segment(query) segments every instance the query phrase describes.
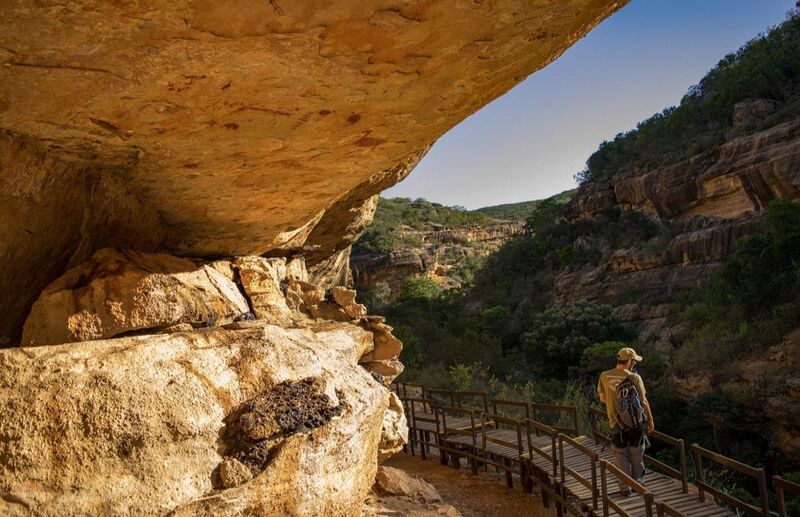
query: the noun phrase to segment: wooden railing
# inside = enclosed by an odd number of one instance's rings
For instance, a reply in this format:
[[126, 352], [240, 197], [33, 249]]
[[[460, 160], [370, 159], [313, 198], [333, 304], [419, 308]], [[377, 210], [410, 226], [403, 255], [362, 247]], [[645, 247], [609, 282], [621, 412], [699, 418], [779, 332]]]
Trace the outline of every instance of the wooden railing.
[[785, 498], [785, 493], [787, 492], [795, 496], [800, 496], [800, 484], [789, 481], [779, 476], [773, 476], [773, 488], [776, 494], [776, 499], [778, 510], [778, 515], [781, 517], [786, 517], [789, 515], [787, 509]]
[[608, 485], [606, 476], [607, 470], [616, 476], [620, 483], [644, 498], [644, 509], [646, 517], [653, 517], [653, 510], [654, 500], [653, 496], [647, 489], [624, 472], [615, 465], [605, 460], [600, 460], [600, 469], [601, 493], [603, 505], [603, 517], [609, 517], [609, 508], [613, 508], [617, 513], [623, 517], [633, 517], [633, 514], [629, 513], [620, 505], [613, 500], [609, 495]]
[[653, 439], [677, 449], [679, 465], [677, 469], [661, 461], [650, 455], [645, 454], [644, 458], [647, 465], [656, 467], [663, 473], [681, 481], [682, 489], [683, 493], [688, 493], [688, 471], [687, 466], [685, 444], [684, 440], [675, 438], [658, 431], [654, 431], [648, 435], [649, 439]]
[[489, 397], [486, 392], [478, 391], [453, 391], [454, 405], [461, 407], [466, 407], [474, 409], [478, 409], [488, 413], [489, 409]]
[[604, 428], [607, 427], [608, 418], [606, 410], [592, 406], [588, 406], [588, 416], [593, 439], [598, 444], [604, 443], [607, 444], [611, 443], [610, 437]]
[[[527, 471], [528, 479], [523, 480], [523, 485], [527, 491], [532, 491], [534, 483], [539, 488], [545, 509], [549, 507], [549, 499], [552, 498], [556, 503], [558, 515], [562, 514], [563, 503], [558, 485], [558, 450], [557, 445], [558, 431], [543, 423], [530, 419], [525, 419], [525, 423], [528, 457], [528, 466]], [[549, 436], [549, 451], [546, 445], [539, 447], [534, 437]], [[547, 467], [543, 468], [538, 465], [536, 461], [537, 456], [542, 459]]]
[[[607, 415], [604, 409], [589, 406], [588, 413], [595, 444], [588, 444], [585, 438], [574, 438], [578, 433], [577, 407], [497, 399], [490, 400], [487, 393], [470, 391], [428, 390], [419, 385], [401, 383], [391, 385], [405, 406], [410, 428], [409, 447], [413, 455], [415, 445], [419, 445], [424, 460], [427, 446], [438, 446], [444, 464], [448, 456], [467, 458], [474, 473], [480, 464], [489, 464], [505, 471], [510, 486], [512, 473], [519, 473], [524, 489], [531, 490], [534, 483], [541, 488], [544, 502], [553, 497], [559, 515], [566, 509], [598, 515], [601, 503], [604, 515], [613, 510], [623, 516], [642, 507], [625, 503], [609, 494], [607, 474], [611, 474], [643, 498], [645, 513], [649, 517], [655, 512], [659, 517], [678, 517], [691, 508], [690, 514], [725, 511], [715, 505], [722, 503], [750, 515], [770, 517], [766, 475], [763, 469], [750, 466], [693, 444], [690, 449], [695, 471], [696, 498], [688, 478], [687, 455], [684, 441], [657, 431], [650, 434], [650, 438], [677, 451], [677, 467], [646, 453], [644, 457], [647, 466], [680, 482], [680, 491], [664, 479], [646, 489], [610, 461], [610, 452], [604, 448], [611, 441], [606, 429]], [[753, 478], [758, 487], [759, 505], [750, 504], [716, 488], [706, 481], [703, 460]], [[788, 517], [785, 495], [800, 496], [800, 484], [774, 475], [772, 482], [780, 517]], [[554, 424], [543, 420], [542, 415], [554, 413]], [[512, 418], [509, 414], [525, 414], [526, 418]], [[434, 444], [427, 439], [431, 433], [437, 439]], [[502, 429], [511, 429], [512, 433], [501, 433]], [[406, 396], [417, 392], [421, 397]], [[714, 496], [715, 503], [706, 495]]]
[[[703, 448], [696, 444], [691, 445], [691, 451], [695, 467], [695, 479], [694, 483], [698, 488], [699, 499], [705, 501], [705, 491], [711, 494], [716, 498], [750, 515], [762, 517], [770, 517], [769, 504], [765, 472], [763, 468], [755, 468]], [[758, 483], [761, 508], [757, 507], [734, 497], [706, 483], [703, 468], [703, 459], [707, 459], [737, 472], [754, 478]]]
[[[561, 498], [566, 504], [568, 497], [566, 490], [566, 476], [568, 475], [589, 490], [591, 494], [591, 507], [594, 514], [598, 509], [598, 503], [599, 493], [597, 482], [597, 454], [591, 449], [579, 443], [565, 434], [561, 433], [558, 437], [559, 463]], [[565, 443], [581, 453], [587, 457], [590, 465], [591, 480], [585, 478], [565, 462]]]
[[[480, 418], [480, 412], [472, 409], [454, 406], [440, 406], [437, 413], [441, 419], [441, 430], [438, 447], [442, 456], [442, 463], [446, 463], [445, 459], [448, 452], [455, 460], [459, 457], [466, 457], [469, 461], [473, 473], [477, 473], [477, 466], [480, 459], [477, 455], [477, 436], [478, 429], [476, 424]], [[448, 425], [448, 416], [458, 415], [462, 418], [468, 418], [469, 426], [463, 426]], [[469, 438], [462, 443], [454, 439], [460, 436]], [[458, 466], [455, 462], [452, 466]]]
[[657, 517], [685, 517], [685, 515], [665, 502], [656, 502]]
[[[492, 413], [498, 415], [509, 417], [518, 417], [521, 419], [529, 419], [531, 415], [530, 412], [530, 404], [526, 402], [512, 400], [496, 399], [492, 399], [491, 402]], [[514, 413], [519, 413], [519, 415], [515, 415]]]
[[[524, 475], [523, 458], [524, 448], [523, 450], [522, 430], [523, 424], [518, 420], [494, 414], [483, 412], [481, 416], [481, 454], [483, 462], [505, 471], [506, 482], [510, 489], [513, 485], [512, 474]], [[492, 444], [515, 451], [514, 456], [505, 451], [494, 451]], [[502, 430], [510, 431], [511, 436], [507, 438], [505, 433], [497, 433]]]
[[534, 403], [530, 404], [533, 419], [539, 421], [546, 422], [549, 420], [543, 417], [543, 414], [555, 415], [554, 423], [549, 426], [571, 437], [578, 436], [578, 414], [577, 407], [573, 406], [556, 404]]

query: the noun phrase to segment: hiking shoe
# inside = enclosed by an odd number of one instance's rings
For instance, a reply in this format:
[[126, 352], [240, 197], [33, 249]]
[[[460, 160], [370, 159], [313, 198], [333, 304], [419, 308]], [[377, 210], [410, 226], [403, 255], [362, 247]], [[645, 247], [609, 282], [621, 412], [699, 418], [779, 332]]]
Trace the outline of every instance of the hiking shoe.
[[620, 491], [620, 495], [623, 497], [627, 497], [631, 495], [631, 489], [629, 488], [625, 488], [621, 490]]

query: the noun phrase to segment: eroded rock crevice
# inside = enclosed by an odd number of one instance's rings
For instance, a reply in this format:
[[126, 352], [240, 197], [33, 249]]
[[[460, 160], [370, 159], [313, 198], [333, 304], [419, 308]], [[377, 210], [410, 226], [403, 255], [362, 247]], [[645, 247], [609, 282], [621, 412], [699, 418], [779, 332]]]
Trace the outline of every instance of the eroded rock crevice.
[[[226, 417], [222, 437], [225, 458], [218, 469], [217, 475], [220, 488], [230, 488], [261, 474], [286, 438], [298, 433], [307, 434], [326, 424], [333, 418], [341, 415], [345, 408], [344, 394], [340, 391], [336, 393], [337, 401], [332, 400], [324, 391], [323, 381], [318, 378], [309, 378], [298, 381], [285, 381], [267, 389], [246, 402]], [[249, 470], [249, 476], [243, 473], [240, 464]]]

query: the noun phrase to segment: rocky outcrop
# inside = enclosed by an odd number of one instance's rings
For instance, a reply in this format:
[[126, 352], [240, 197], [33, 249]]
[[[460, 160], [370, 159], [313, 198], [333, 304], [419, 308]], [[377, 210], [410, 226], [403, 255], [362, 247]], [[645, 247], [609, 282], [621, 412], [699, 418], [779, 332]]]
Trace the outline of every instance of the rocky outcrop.
[[618, 174], [609, 182], [588, 182], [581, 186], [567, 210], [568, 217], [575, 219], [592, 216], [609, 207], [639, 210], [649, 215], [663, 219], [683, 221], [699, 216], [722, 219], [735, 219], [748, 215], [762, 212], [770, 201], [776, 197], [800, 199], [800, 121], [792, 121], [767, 130], [735, 139], [711, 151], [673, 165], [652, 170]]
[[[554, 280], [554, 295], [557, 302], [583, 299], [612, 303], [615, 316], [637, 328], [640, 341], [653, 343], [667, 357], [674, 353], [674, 337], [679, 343], [682, 332], [672, 316], [675, 297], [681, 290], [705, 284], [721, 268], [739, 239], [761, 232], [763, 214], [769, 202], [777, 197], [800, 200], [800, 121], [792, 121], [747, 136], [733, 137], [769, 113], [775, 107], [769, 102], [749, 101], [735, 106], [735, 126], [728, 142], [711, 151], [667, 167], [617, 174], [609, 181], [589, 181], [582, 185], [565, 213], [573, 220], [595, 217], [607, 210], [636, 210], [658, 221], [671, 236], [667, 239], [657, 238], [631, 248], [604, 251], [604, 261], [575, 270], [564, 269]], [[779, 448], [792, 461], [800, 461], [800, 452], [797, 391], [792, 388], [797, 367], [797, 335], [792, 336], [769, 353], [744, 362], [732, 360], [725, 367], [729, 379], [724, 386], [717, 386], [713, 372], [697, 372], [672, 379], [677, 393], [687, 401], [707, 393], [735, 392], [754, 402], [748, 410], [754, 422], [738, 423], [743, 431], [759, 434]]]
[[450, 228], [434, 224], [430, 230], [413, 230], [409, 228], [399, 228], [396, 233], [401, 240], [413, 240], [421, 243], [421, 247], [396, 249], [386, 253], [353, 255], [350, 259], [350, 267], [355, 285], [371, 291], [380, 283], [385, 283], [390, 290], [390, 299], [400, 294], [404, 282], [410, 278], [427, 278], [433, 280], [444, 289], [456, 289], [461, 287], [458, 268], [465, 262], [481, 260], [496, 250], [511, 237], [522, 230], [522, 223], [502, 221], [483, 225], [474, 225], [458, 228]]
[[[594, 217], [608, 209], [636, 210], [682, 230], [662, 244], [642, 243], [641, 247], [611, 251], [610, 258], [596, 266], [587, 266], [577, 271], [565, 270], [555, 279], [555, 299], [560, 302], [581, 299], [653, 306], [643, 308], [629, 321], [642, 331], [645, 337], [657, 336], [666, 322], [663, 309], [651, 310], [683, 289], [701, 285], [722, 267], [725, 259], [733, 250], [738, 239], [760, 232], [762, 215], [769, 201], [776, 198], [800, 199], [800, 122], [793, 121], [747, 136], [736, 138], [709, 152], [671, 166], [615, 175], [611, 181], [589, 181], [582, 185], [565, 212], [572, 220]], [[739, 109], [766, 113], [769, 109], [761, 103], [744, 103]], [[631, 312], [623, 310], [619, 314], [627, 316]], [[652, 318], [645, 317], [649, 313], [658, 314]]]
[[65, 5], [16, 0], [0, 5], [0, 228], [0, 292], [15, 294], [0, 300], [0, 337], [6, 346], [18, 344], [23, 320], [41, 290], [66, 270], [88, 260], [96, 250], [108, 247], [167, 252], [190, 257], [305, 253], [310, 267], [345, 248], [365, 222], [362, 209], [373, 196], [406, 175], [435, 140], [460, 121], [554, 59], [626, 0], [548, 0], [541, 2], [443, 0], [435, 3], [363, 0], [302, 2], [233, 0], [219, 2], [196, 0], [137, 2], [97, 2], [81, 0]]
[[[34, 344], [48, 344], [62, 337], [82, 342], [0, 350], [0, 492], [0, 512], [4, 515], [76, 515], [91, 507], [97, 515], [142, 514], [207, 515], [355, 515], [372, 486], [378, 462], [403, 448], [408, 432], [401, 403], [386, 385], [403, 370], [397, 358], [403, 347], [380, 317], [369, 317], [353, 291], [339, 287], [326, 290], [309, 282], [303, 261], [245, 256], [203, 264], [162, 254], [101, 250], [87, 263], [67, 272], [42, 294], [26, 324], [26, 337]], [[86, 342], [86, 338], [125, 335], [135, 329], [140, 335]]]

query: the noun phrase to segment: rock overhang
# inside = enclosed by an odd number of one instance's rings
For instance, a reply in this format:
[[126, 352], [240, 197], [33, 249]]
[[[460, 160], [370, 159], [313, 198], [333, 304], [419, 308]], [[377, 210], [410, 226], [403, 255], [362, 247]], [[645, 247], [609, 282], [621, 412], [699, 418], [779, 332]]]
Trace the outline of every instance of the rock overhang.
[[589, 0], [392, 2], [388, 1], [302, 2], [231, 0], [146, 1], [115, 3], [82, 0], [66, 3], [15, 0], [0, 6], [0, 226], [5, 230], [0, 249], [0, 291], [6, 294], [0, 304], [7, 313], [0, 334], [7, 344], [17, 340], [21, 323], [36, 294], [67, 268], [87, 260], [95, 249], [112, 246], [204, 257], [306, 251], [313, 263], [343, 249], [365, 220], [359, 211], [373, 196], [405, 176], [439, 135], [555, 58], [626, 0]]

